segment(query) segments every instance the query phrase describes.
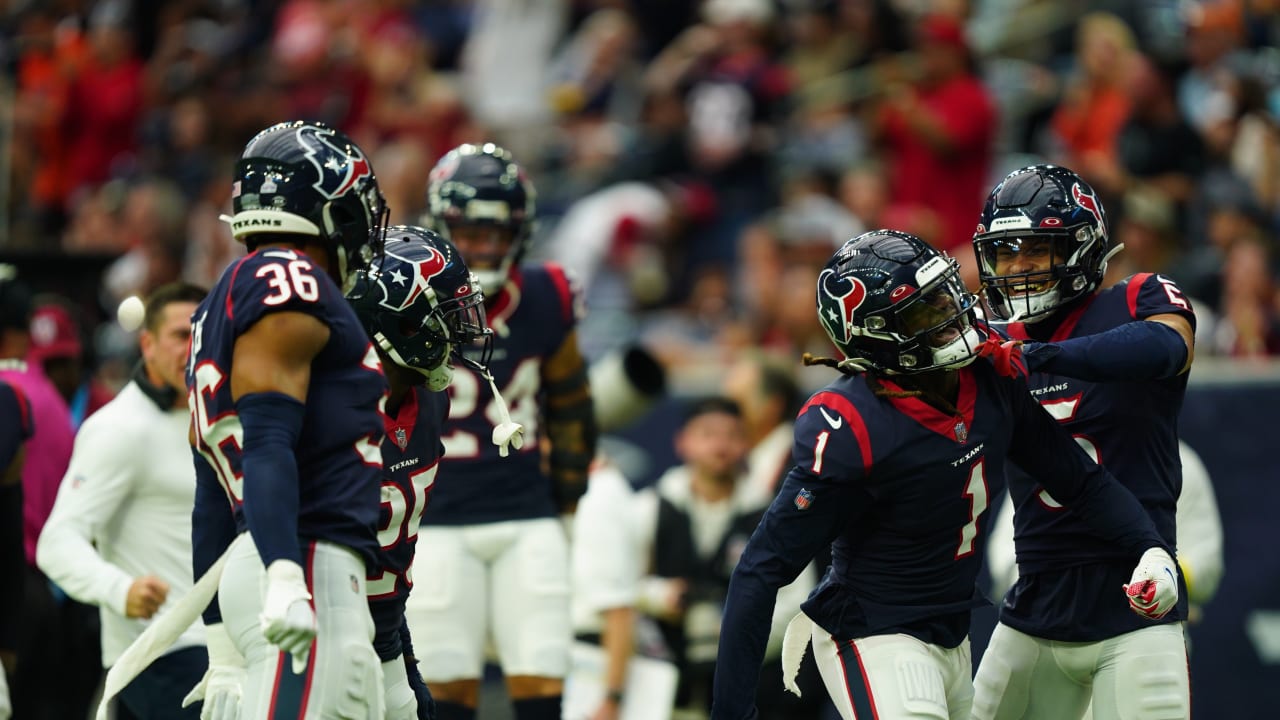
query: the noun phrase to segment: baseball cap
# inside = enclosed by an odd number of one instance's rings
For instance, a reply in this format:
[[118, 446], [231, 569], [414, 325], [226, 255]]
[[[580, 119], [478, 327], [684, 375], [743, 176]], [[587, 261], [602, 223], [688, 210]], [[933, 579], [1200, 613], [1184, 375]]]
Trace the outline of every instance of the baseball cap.
[[78, 357], [82, 351], [79, 327], [67, 309], [58, 304], [45, 304], [36, 308], [31, 318], [30, 324], [31, 346], [29, 352], [31, 359], [41, 361], [51, 358]]

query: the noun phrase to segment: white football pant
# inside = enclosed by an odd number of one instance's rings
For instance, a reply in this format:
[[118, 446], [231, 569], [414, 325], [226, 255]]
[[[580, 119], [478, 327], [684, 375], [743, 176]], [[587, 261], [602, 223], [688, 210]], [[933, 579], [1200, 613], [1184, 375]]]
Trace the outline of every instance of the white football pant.
[[492, 640], [505, 675], [563, 678], [567, 672], [571, 638], [569, 560], [567, 539], [558, 517], [464, 526], [422, 527], [412, 570], [415, 585], [406, 603], [406, 616], [415, 646], [423, 649], [418, 658], [420, 671], [427, 684], [481, 678], [487, 641]]
[[384, 696], [381, 665], [372, 646], [374, 627], [366, 595], [364, 562], [351, 550], [331, 543], [311, 541], [303, 545], [303, 564], [317, 619], [317, 635], [310, 652], [307, 669], [301, 676], [293, 674], [290, 656], [269, 645], [263, 636], [259, 620], [266, 588], [266, 571], [249, 533], [245, 531], [233, 542], [219, 588], [219, 602], [226, 630], [246, 660], [247, 669], [240, 714], [241, 720], [265, 720], [269, 717], [305, 720], [382, 720]]
[[905, 634], [879, 635], [838, 642], [822, 628], [813, 625], [812, 648], [827, 691], [844, 720], [915, 719], [969, 720], [973, 693], [970, 645], [967, 637], [958, 647], [950, 649], [924, 642]]
[[1148, 627], [1101, 641], [1084, 643], [1059, 642], [1033, 637], [1001, 624], [997, 625], [975, 678], [974, 720], [1081, 720], [1091, 701], [1094, 720], [1185, 720], [1191, 716], [1188, 663], [1182, 622]]

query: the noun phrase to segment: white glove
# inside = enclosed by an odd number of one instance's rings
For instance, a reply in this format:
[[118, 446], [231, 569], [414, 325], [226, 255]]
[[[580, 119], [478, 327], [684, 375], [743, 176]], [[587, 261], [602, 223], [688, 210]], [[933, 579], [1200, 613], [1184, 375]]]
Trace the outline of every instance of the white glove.
[[1176, 566], [1174, 561], [1166, 551], [1158, 547], [1154, 547], [1147, 550], [1142, 556], [1131, 577], [1130, 583], [1124, 586], [1130, 607], [1137, 613], [1150, 619], [1159, 619], [1169, 612], [1177, 603], [1179, 595]]
[[199, 720], [238, 720], [241, 700], [241, 689], [246, 673], [246, 662], [234, 645], [224, 625], [219, 623], [206, 627], [209, 667], [199, 684], [183, 699], [181, 707], [185, 708], [196, 702], [204, 700]]
[[306, 669], [309, 653], [317, 631], [316, 617], [310, 602], [312, 597], [307, 588], [303, 569], [298, 564], [288, 560], [276, 560], [266, 569], [267, 585], [260, 621], [263, 634], [269, 643], [292, 655], [292, 666], [294, 674], [302, 674]]
[[12, 713], [12, 709], [6, 675], [3, 666], [0, 664], [0, 720], [10, 720]]

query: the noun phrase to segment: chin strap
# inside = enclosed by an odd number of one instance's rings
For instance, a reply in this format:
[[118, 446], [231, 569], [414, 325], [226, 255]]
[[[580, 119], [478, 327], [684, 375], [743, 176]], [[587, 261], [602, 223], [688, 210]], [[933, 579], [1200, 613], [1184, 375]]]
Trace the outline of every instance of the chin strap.
[[524, 443], [524, 427], [513, 421], [509, 413], [507, 405], [500, 392], [490, 372], [485, 368], [480, 372], [491, 387], [501, 421], [494, 429], [492, 435], [492, 443], [499, 447], [499, 453], [501, 457], [506, 457], [509, 453], [510, 447], [518, 450], [522, 448]]

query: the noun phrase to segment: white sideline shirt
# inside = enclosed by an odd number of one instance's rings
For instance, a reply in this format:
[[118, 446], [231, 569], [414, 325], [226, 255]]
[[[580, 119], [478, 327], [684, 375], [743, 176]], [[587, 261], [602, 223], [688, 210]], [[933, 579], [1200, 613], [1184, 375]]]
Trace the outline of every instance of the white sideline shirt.
[[[37, 564], [44, 573], [75, 600], [100, 607], [102, 663], [109, 668], [151, 621], [125, 617], [127, 591], [136, 577], [156, 575], [170, 585], [168, 596], [154, 617], [161, 616], [191, 589], [191, 515], [194, 498], [195, 474], [188, 438], [189, 414], [183, 409], [163, 410], [134, 382], [128, 383], [114, 399], [85, 420], [77, 435], [70, 463], [37, 546]], [[198, 620], [174, 643], [172, 650], [205, 644], [203, 624]]]

